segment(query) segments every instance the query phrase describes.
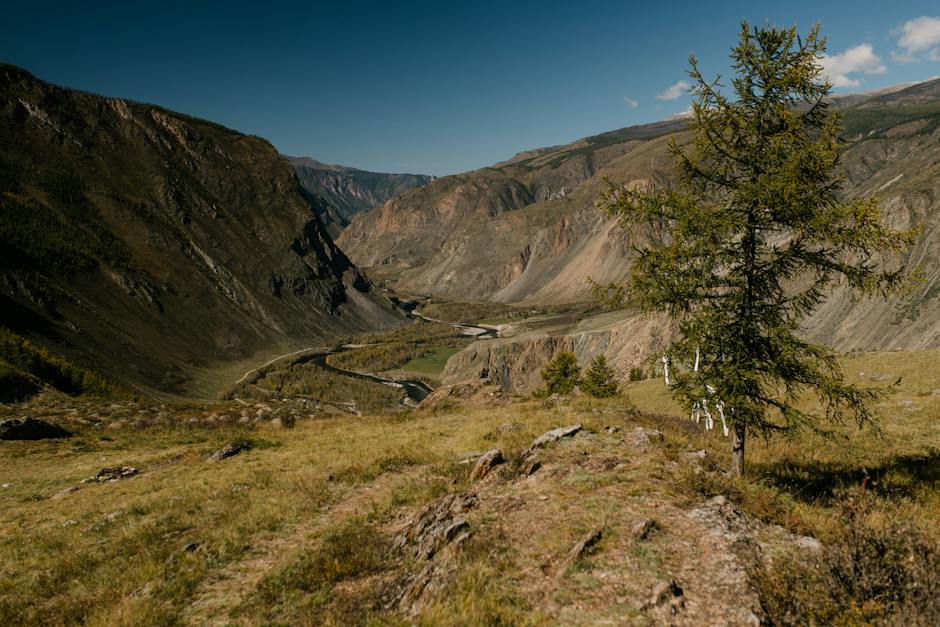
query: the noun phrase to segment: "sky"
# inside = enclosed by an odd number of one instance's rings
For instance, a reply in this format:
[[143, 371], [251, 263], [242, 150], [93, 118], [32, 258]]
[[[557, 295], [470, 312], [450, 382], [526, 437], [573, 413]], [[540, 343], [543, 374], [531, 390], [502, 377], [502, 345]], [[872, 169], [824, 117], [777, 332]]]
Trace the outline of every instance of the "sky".
[[0, 61], [16, 64], [53, 83], [115, 97], [150, 102], [266, 138], [282, 153], [378, 171], [446, 175], [486, 166], [533, 148], [566, 143], [589, 135], [661, 119], [688, 109], [690, 100], [684, 90], [689, 53], [695, 53], [706, 75], [728, 74], [728, 50], [735, 43], [742, 18], [754, 24], [796, 25], [804, 34], [817, 21], [829, 39], [826, 69], [838, 92], [859, 92], [940, 75], [940, 4], [935, 0], [776, 1], [558, 2], [473, 1], [401, 2], [278, 2], [73, 2], [4, 2], [0, 24]]

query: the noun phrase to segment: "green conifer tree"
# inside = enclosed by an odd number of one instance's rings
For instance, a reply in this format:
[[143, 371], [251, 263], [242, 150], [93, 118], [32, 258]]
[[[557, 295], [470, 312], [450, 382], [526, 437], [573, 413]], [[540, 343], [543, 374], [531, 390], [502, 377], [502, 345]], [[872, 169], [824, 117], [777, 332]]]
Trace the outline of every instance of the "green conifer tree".
[[546, 382], [546, 394], [570, 394], [576, 386], [580, 384], [580, 369], [576, 357], [573, 353], [565, 351], [560, 353], [541, 370], [541, 377]]
[[878, 264], [885, 254], [899, 252], [913, 240], [913, 233], [898, 233], [885, 226], [875, 198], [846, 199], [840, 192], [839, 159], [840, 116], [829, 109], [827, 98], [831, 88], [819, 65], [826, 43], [815, 26], [803, 40], [793, 28], [754, 27], [743, 22], [738, 43], [731, 51], [733, 96], [723, 94], [721, 82], [704, 80], [693, 55], [689, 74], [694, 81], [690, 139], [670, 144], [679, 171], [674, 184], [644, 189], [611, 185], [598, 203], [628, 227], [642, 232], [647, 244], [637, 246], [631, 282], [610, 288], [616, 297], [633, 297], [648, 310], [666, 312], [675, 323], [676, 335], [667, 352], [673, 366], [673, 393], [691, 412], [709, 407], [712, 414], [722, 411], [732, 430], [732, 473], [742, 474], [747, 431], [770, 435], [803, 427], [820, 428], [819, 416], [796, 403], [807, 390], [818, 395], [826, 417], [839, 422], [849, 414], [861, 426], [872, 421], [871, 404], [882, 392], [845, 383], [835, 352], [800, 337], [800, 324], [819, 306], [836, 280], [863, 292], [892, 291], [903, 281], [900, 271], [888, 271]]
[[605, 354], [598, 354], [593, 359], [585, 375], [581, 386], [581, 390], [592, 397], [599, 398], [608, 398], [616, 395], [618, 390], [618, 383], [616, 377], [616, 372], [608, 363]]

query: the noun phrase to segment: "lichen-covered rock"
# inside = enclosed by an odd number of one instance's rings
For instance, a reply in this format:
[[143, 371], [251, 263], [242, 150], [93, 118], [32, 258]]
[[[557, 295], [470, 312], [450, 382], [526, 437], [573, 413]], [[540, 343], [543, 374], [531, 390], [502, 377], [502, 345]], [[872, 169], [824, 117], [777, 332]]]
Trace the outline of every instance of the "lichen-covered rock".
[[208, 459], [210, 461], [219, 461], [236, 455], [243, 451], [247, 450], [251, 448], [251, 443], [245, 440], [237, 440], [227, 444], [210, 455]]

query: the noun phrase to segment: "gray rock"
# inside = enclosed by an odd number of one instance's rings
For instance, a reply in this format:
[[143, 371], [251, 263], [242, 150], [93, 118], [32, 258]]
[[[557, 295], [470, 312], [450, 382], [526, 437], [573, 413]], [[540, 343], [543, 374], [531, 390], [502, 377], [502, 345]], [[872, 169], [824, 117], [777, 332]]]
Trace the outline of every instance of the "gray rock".
[[443, 547], [469, 533], [469, 525], [463, 515], [476, 504], [476, 496], [455, 494], [446, 495], [436, 500], [414, 515], [396, 537], [392, 544], [398, 549], [410, 552], [420, 559], [429, 560]]
[[138, 468], [123, 466], [122, 467], [104, 468], [98, 472], [95, 476], [85, 480], [82, 482], [112, 482], [131, 477], [139, 474]]
[[541, 460], [536, 459], [529, 459], [523, 467], [522, 471], [522, 475], [527, 477], [530, 476], [539, 470], [542, 466]]
[[78, 488], [74, 486], [69, 487], [65, 488], [53, 495], [51, 498], [56, 499], [61, 499], [78, 490]]
[[644, 605], [642, 609], [646, 610], [656, 608], [662, 606], [668, 606], [672, 613], [676, 613], [684, 607], [684, 594], [682, 589], [675, 580], [670, 580], [659, 583], [654, 587], [648, 600]]
[[251, 448], [251, 443], [245, 440], [237, 440], [227, 444], [210, 455], [208, 459], [210, 461], [219, 461], [236, 455], [243, 451]]
[[603, 534], [603, 530], [600, 526], [592, 529], [574, 545], [563, 562], [558, 572], [558, 576], [562, 576], [572, 564], [584, 555], [601, 540]]
[[649, 538], [651, 534], [659, 528], [659, 524], [655, 520], [649, 519], [644, 519], [634, 524], [631, 529], [631, 534], [635, 540], [645, 540]]
[[28, 417], [20, 419], [7, 419], [0, 422], [0, 440], [34, 440], [71, 437], [71, 433], [63, 428], [47, 422]]
[[658, 443], [663, 441], [664, 437], [661, 431], [642, 427], [636, 427], [630, 436], [630, 441], [633, 446], [641, 448], [644, 448], [652, 443]]

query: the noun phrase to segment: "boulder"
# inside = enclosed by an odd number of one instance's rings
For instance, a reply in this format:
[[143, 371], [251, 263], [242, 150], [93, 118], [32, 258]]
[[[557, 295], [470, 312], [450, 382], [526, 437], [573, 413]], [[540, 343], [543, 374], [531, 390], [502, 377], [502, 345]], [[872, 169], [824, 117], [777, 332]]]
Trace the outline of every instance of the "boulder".
[[63, 428], [47, 422], [28, 417], [19, 419], [9, 419], [0, 421], [0, 440], [34, 440], [70, 437], [72, 434]]

